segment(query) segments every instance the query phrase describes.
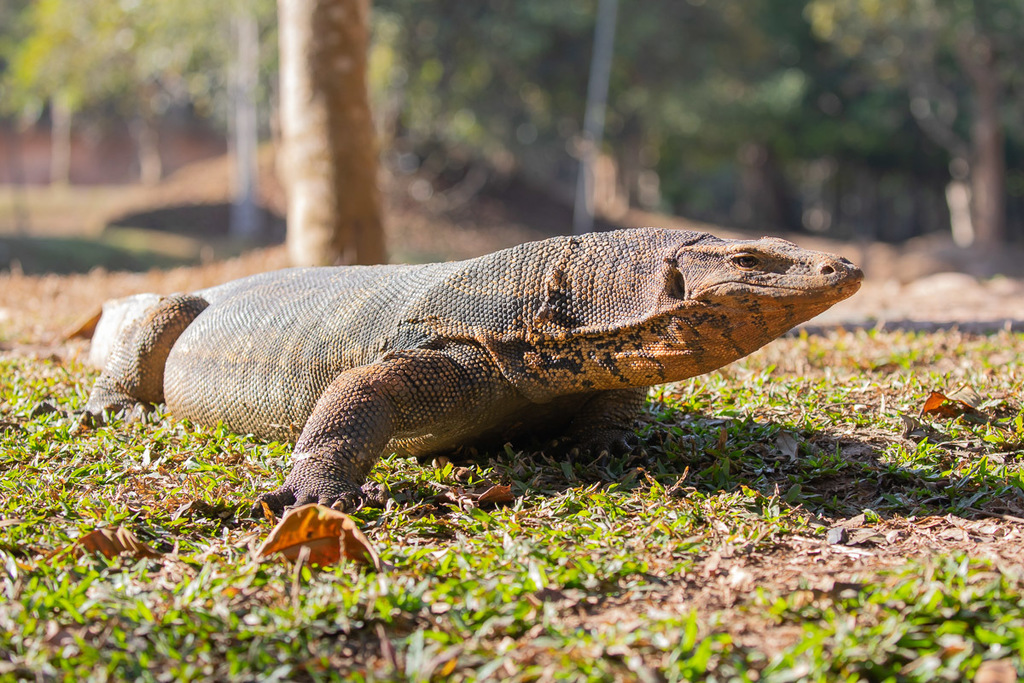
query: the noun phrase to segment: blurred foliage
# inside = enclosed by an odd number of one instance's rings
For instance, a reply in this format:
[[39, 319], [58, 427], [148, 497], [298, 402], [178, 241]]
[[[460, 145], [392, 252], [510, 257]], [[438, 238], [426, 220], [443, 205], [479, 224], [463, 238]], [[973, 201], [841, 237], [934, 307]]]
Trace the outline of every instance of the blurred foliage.
[[[799, 228], [802, 210], [825, 192], [817, 170], [824, 164], [830, 182], [850, 188], [886, 183], [882, 190], [899, 199], [910, 184], [924, 178], [941, 205], [946, 153], [930, 144], [915, 124], [899, 85], [868, 77], [854, 58], [812, 32], [805, 4], [781, 0], [719, 0], [715, 2], [651, 0], [640, 10], [623, 5], [617, 29], [605, 149], [614, 156], [625, 183], [652, 169], [660, 180], [661, 208], [714, 220], [743, 221], [736, 211], [746, 172], [776, 198], [774, 216], [753, 208], [747, 213], [783, 227]], [[374, 74], [397, 135], [442, 141], [442, 149], [457, 146], [513, 158], [533, 176], [570, 185], [575, 169], [572, 144], [581, 122], [596, 3], [583, 0], [553, 4], [538, 0], [498, 1], [465, 4], [411, 0], [377, 0], [377, 50], [386, 53], [390, 71]], [[867, 224], [875, 217], [849, 201], [847, 215]], [[627, 186], [635, 203], [641, 194]]]
[[[973, 114], [970, 79], [955, 51], [966, 32], [986, 35], [998, 55], [1002, 122], [1005, 127], [1011, 235], [1024, 235], [1024, 172], [1013, 164], [1024, 157], [1018, 69], [1023, 6], [1009, 0], [804, 0], [650, 0], [620, 6], [604, 149], [615, 162], [620, 189], [633, 204], [723, 222], [899, 239], [948, 227], [945, 199], [950, 159], [963, 153], [944, 143], [932, 122], [939, 121], [958, 139], [966, 139]], [[564, 194], [574, 186], [576, 137], [582, 120], [597, 0], [483, 0], [466, 4], [449, 0], [375, 0], [370, 78], [382, 144], [405, 169], [437, 172], [474, 163], [518, 172], [538, 186]], [[0, 17], [0, 52], [7, 63], [0, 102], [10, 112], [39, 107], [54, 95], [70, 98], [76, 107], [105, 106], [129, 110], [144, 97], [157, 113], [178, 102], [223, 121], [233, 47], [230, 27], [235, 3], [141, 0], [42, 0], [11, 3]], [[272, 0], [244, 4], [257, 16], [262, 30], [261, 109], [268, 120], [276, 82], [276, 18]]]
[[[205, 115], [222, 109], [229, 82], [229, 69], [233, 57], [232, 18], [240, 11], [253, 12], [263, 26], [272, 26], [276, 17], [274, 0], [210, 3], [191, 1], [168, 3], [155, 0], [39, 0], [24, 4], [16, 19], [7, 24], [2, 47], [6, 63], [1, 106], [8, 111], [40, 111], [49, 99], [60, 98], [75, 112], [88, 107], [111, 107], [126, 115], [140, 110], [160, 116], [172, 105], [187, 102]], [[276, 70], [276, 51], [272, 42], [263, 61], [265, 73]]]

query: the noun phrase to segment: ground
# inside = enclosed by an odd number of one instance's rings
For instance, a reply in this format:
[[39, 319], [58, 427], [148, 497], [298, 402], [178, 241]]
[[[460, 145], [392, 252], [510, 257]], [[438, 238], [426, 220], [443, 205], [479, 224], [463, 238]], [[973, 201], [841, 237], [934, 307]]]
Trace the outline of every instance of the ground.
[[[114, 424], [74, 433], [72, 426], [97, 371], [82, 365], [86, 343], [65, 334], [104, 298], [136, 291], [190, 289], [285, 263], [279, 246], [198, 267], [130, 274], [101, 271], [64, 275], [0, 274], [0, 593], [0, 678], [170, 678], [320, 680], [350, 677], [391, 680], [960, 680], [1005, 663], [1020, 672], [1024, 625], [1024, 468], [1024, 343], [1019, 280], [933, 274], [938, 257], [916, 277], [901, 282], [899, 265], [882, 273], [884, 248], [871, 247], [877, 272], [847, 308], [720, 371], [653, 391], [638, 430], [644, 447], [622, 458], [568, 459], [538, 439], [447, 463], [386, 458], [372, 478], [389, 486], [394, 504], [357, 513], [356, 520], [381, 554], [385, 569], [377, 575], [348, 564], [326, 569], [255, 559], [252, 551], [269, 532], [269, 523], [248, 521], [235, 513], [283, 478], [290, 447], [179, 422], [159, 413], [151, 424]], [[486, 196], [472, 206], [425, 207], [400, 189], [390, 194], [393, 244], [412, 258], [469, 252], [541, 235], [558, 210], [529, 225]], [[99, 558], [59, 552], [90, 530], [123, 525], [161, 554], [155, 558]], [[516, 500], [507, 506], [480, 506], [466, 493], [494, 483], [510, 484]], [[864, 329], [876, 319], [945, 323], [928, 331]], [[923, 410], [932, 391], [954, 396], [935, 408]], [[855, 259], [859, 249], [832, 245]]]

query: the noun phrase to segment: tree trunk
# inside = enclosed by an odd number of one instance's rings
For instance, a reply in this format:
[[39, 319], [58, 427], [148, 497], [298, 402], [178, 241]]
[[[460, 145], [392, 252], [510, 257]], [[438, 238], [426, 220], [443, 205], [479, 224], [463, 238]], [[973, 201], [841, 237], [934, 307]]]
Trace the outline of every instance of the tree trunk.
[[70, 183], [70, 171], [72, 134], [72, 112], [64, 98], [60, 96], [54, 96], [50, 101], [51, 135], [50, 185], [65, 186]]
[[151, 105], [151, 99], [155, 94], [153, 86], [147, 84], [142, 88], [138, 113], [134, 128], [141, 183], [145, 185], [156, 185], [162, 178], [163, 170], [162, 161], [159, 149], [159, 138], [157, 117]]
[[986, 39], [978, 39], [970, 46], [961, 48], [961, 60], [970, 76], [974, 100], [974, 116], [971, 128], [972, 159], [970, 165], [971, 199], [971, 212], [976, 244], [983, 247], [994, 247], [1004, 243], [1006, 235], [1005, 209], [1006, 211], [1004, 134], [999, 115], [999, 86], [993, 49]]
[[288, 246], [291, 259], [296, 265], [369, 264], [385, 262], [381, 203], [377, 185], [377, 155], [366, 81], [366, 66], [369, 37], [369, 0], [279, 0], [282, 160], [283, 181], [288, 191]]
[[258, 78], [259, 39], [257, 22], [252, 13], [240, 6], [235, 18], [235, 25], [237, 42], [233, 78], [232, 98], [234, 107], [232, 156], [234, 171], [234, 194], [230, 218], [230, 235], [246, 239], [257, 239], [262, 231], [261, 216], [258, 204], [258, 127], [255, 94]]

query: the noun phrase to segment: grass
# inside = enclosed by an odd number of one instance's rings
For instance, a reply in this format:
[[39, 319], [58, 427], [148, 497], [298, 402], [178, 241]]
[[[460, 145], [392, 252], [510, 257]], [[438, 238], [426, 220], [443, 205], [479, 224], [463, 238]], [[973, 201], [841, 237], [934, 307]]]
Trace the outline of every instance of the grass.
[[[972, 677], [985, 659], [1007, 659], [1021, 673], [1024, 642], [1024, 469], [1024, 335], [843, 333], [786, 338], [723, 370], [653, 391], [639, 428], [644, 450], [618, 458], [569, 462], [537, 450], [539, 443], [516, 443], [468, 462], [427, 464], [393, 456], [384, 459], [372, 477], [389, 485], [395, 501], [385, 509], [360, 510], [356, 518], [388, 567], [376, 576], [346, 564], [325, 570], [253, 559], [252, 551], [271, 526], [237, 517], [234, 512], [283, 479], [290, 448], [161, 416], [149, 425], [117, 423], [74, 435], [70, 416], [36, 409], [46, 399], [65, 411], [80, 410], [95, 374], [70, 361], [0, 358], [0, 679], [149, 680], [761, 680], [960, 680]], [[156, 560], [52, 555], [92, 529], [121, 524], [164, 555]], [[513, 505], [487, 509], [443, 503], [438, 494], [487, 481], [511, 484], [517, 497]], [[931, 390], [951, 391], [965, 384], [981, 395], [980, 413], [940, 419], [919, 416]], [[845, 529], [843, 543], [827, 542], [838, 527]]]

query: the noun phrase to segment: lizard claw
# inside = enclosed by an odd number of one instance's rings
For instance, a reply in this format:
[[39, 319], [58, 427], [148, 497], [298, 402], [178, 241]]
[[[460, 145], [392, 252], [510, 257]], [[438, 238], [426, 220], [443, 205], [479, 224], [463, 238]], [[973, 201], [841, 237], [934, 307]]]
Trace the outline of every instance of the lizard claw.
[[102, 427], [108, 423], [108, 418], [119, 417], [127, 424], [132, 424], [136, 423], [145, 424], [154, 410], [154, 406], [146, 403], [130, 401], [121, 403], [111, 403], [100, 406], [87, 406], [82, 412], [78, 413], [75, 427], [76, 431], [92, 427]]
[[251, 516], [257, 519], [265, 518], [264, 503], [276, 515], [281, 515], [287, 508], [296, 507], [314, 503], [334, 508], [340, 511], [353, 512], [361, 507], [366, 501], [366, 497], [359, 488], [347, 482], [328, 478], [313, 476], [296, 467], [288, 476], [282, 486], [274, 491], [263, 494], [258, 498], [252, 509]]
[[570, 451], [571, 455], [581, 455], [588, 454], [592, 457], [597, 458], [607, 455], [616, 456], [624, 455], [636, 449], [640, 444], [640, 439], [633, 430], [608, 428], [594, 431], [583, 436], [576, 441]]
[[275, 515], [279, 515], [283, 512], [285, 508], [291, 505], [295, 502], [295, 497], [294, 493], [282, 487], [274, 491], [259, 496], [250, 511], [250, 518], [255, 519], [262, 519], [267, 518], [265, 506]]

